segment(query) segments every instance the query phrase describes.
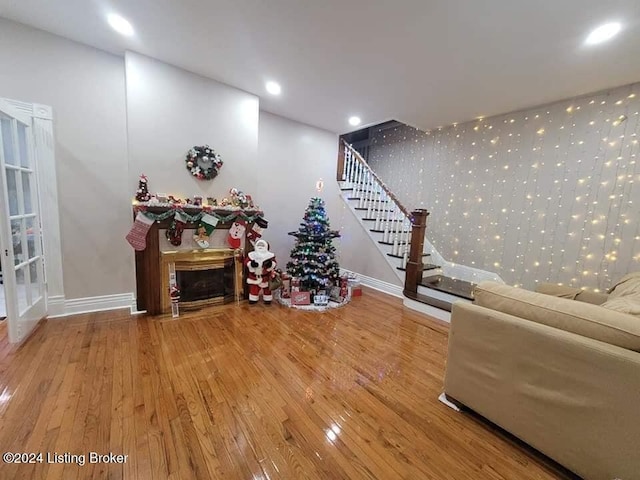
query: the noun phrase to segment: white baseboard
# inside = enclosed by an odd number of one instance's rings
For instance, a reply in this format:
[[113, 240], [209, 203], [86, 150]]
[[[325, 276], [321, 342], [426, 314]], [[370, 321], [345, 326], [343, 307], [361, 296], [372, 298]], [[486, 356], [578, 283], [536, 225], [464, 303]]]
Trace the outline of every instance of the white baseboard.
[[48, 307], [49, 313], [48, 318], [55, 318], [84, 313], [117, 309], [129, 308], [133, 313], [135, 306], [135, 295], [131, 292], [127, 293], [90, 297], [66, 300], [63, 296], [52, 297], [48, 299]]
[[403, 287], [360, 274], [360, 273], [341, 268], [340, 270], [341, 274], [346, 273], [352, 273], [358, 276], [361, 284], [368, 287], [399, 298], [403, 298]]
[[65, 315], [65, 299], [63, 295], [56, 296], [51, 296], [47, 298], [47, 309], [49, 318], [54, 317], [61, 316]]
[[443, 321], [449, 323], [451, 318], [451, 313], [447, 311], [439, 309], [434, 307], [405, 297], [403, 301], [404, 306], [429, 316]]

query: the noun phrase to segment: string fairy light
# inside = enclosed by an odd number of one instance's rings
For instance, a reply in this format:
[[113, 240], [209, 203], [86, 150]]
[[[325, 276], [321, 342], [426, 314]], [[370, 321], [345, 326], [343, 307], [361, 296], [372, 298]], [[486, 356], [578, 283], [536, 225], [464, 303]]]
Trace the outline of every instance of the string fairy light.
[[639, 83], [633, 85], [515, 113], [479, 119], [427, 132], [403, 125], [377, 134], [369, 155], [372, 167], [409, 208], [420, 206], [431, 211], [427, 226], [427, 237], [444, 258], [456, 263], [496, 272], [508, 283], [533, 288], [538, 280], [602, 290], [625, 273], [640, 266], [640, 222], [635, 221], [640, 193], [640, 168], [637, 161], [640, 154], [640, 87]]

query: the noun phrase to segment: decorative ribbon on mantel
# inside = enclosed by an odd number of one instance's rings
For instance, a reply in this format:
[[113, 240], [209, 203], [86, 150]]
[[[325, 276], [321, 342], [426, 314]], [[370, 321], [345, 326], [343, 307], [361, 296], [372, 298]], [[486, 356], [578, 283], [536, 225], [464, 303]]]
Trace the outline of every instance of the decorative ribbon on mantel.
[[205, 213], [212, 216], [222, 223], [226, 223], [234, 220], [241, 219], [248, 223], [252, 223], [259, 218], [263, 218], [263, 212], [259, 211], [254, 214], [256, 215], [248, 215], [242, 211], [233, 211], [228, 215], [224, 216], [217, 213], [211, 209], [204, 209], [192, 215], [188, 214], [185, 210], [179, 207], [170, 207], [167, 211], [160, 213], [151, 213], [146, 205], [138, 205], [134, 207], [134, 212], [143, 212], [146, 217], [154, 221], [162, 221], [174, 217], [178, 213], [183, 216], [186, 221], [192, 223], [196, 223], [200, 221]]

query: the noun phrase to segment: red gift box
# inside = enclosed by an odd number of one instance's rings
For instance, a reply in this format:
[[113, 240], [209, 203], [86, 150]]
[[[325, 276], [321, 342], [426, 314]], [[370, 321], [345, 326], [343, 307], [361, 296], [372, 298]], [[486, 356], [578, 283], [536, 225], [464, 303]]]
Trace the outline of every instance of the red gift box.
[[291, 292], [291, 304], [294, 305], [310, 305], [310, 292]]
[[362, 287], [359, 285], [351, 287], [351, 296], [353, 297], [362, 296]]

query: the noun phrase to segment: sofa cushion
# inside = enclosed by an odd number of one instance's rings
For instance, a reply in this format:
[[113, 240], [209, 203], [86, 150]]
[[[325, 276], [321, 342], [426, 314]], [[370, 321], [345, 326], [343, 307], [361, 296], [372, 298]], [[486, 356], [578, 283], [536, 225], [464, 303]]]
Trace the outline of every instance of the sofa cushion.
[[536, 288], [536, 292], [548, 295], [552, 295], [557, 297], [570, 299], [575, 300], [577, 295], [581, 293], [581, 289], [573, 287], [563, 286], [555, 284], [549, 283], [541, 283]]
[[[640, 299], [632, 296], [620, 296], [622, 297], [613, 298], [600, 305], [603, 307], [615, 311], [632, 315], [638, 317], [640, 317]], [[640, 323], [640, 319], [638, 320]]]
[[590, 304], [533, 292], [490, 281], [485, 281], [476, 286], [474, 293], [476, 304], [488, 308], [584, 336], [628, 349], [640, 352], [640, 320], [630, 315]]
[[640, 301], [640, 272], [634, 272], [624, 276], [624, 277], [609, 289], [610, 298], [616, 298], [626, 296], [631, 296], [636, 297], [637, 301]]
[[574, 300], [593, 304], [600, 305], [607, 301], [609, 296], [608, 294], [587, 290], [583, 290], [578, 288], [549, 283], [539, 283], [536, 288], [536, 292]]

